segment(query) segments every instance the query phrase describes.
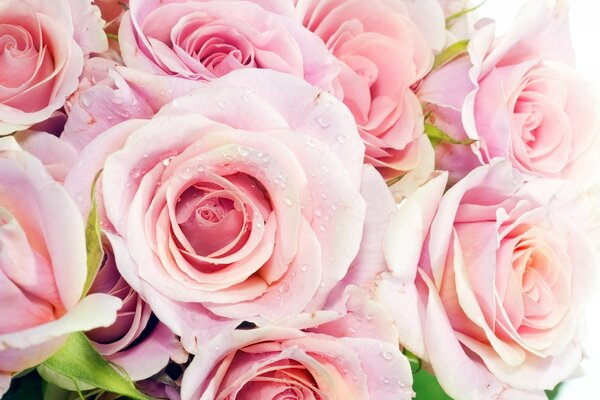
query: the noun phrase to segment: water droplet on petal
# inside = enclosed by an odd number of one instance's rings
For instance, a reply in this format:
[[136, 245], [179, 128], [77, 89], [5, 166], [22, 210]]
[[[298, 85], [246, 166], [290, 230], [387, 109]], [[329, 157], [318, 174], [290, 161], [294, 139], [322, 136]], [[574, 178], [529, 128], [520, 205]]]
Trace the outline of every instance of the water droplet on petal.
[[293, 205], [293, 201], [288, 197], [285, 197], [284, 199], [284, 203], [289, 206], [292, 206]]
[[250, 153], [250, 149], [247, 147], [243, 146], [239, 146], [237, 149], [238, 153], [243, 157], [245, 157], [249, 155]]
[[217, 102], [217, 106], [221, 109], [225, 109], [227, 107], [227, 103], [226, 102], [221, 100]]
[[323, 128], [325, 128], [329, 127], [331, 123], [329, 119], [330, 118], [324, 117], [326, 116], [322, 116], [317, 119], [317, 123]]
[[167, 167], [170, 163], [171, 159], [170, 158], [166, 158], [161, 161], [161, 162], [163, 166]]
[[83, 194], [77, 194], [76, 197], [77, 202], [79, 202], [79, 203], [83, 202], [84, 198]]
[[80, 97], [81, 104], [85, 107], [88, 108], [93, 104], [93, 99], [91, 94], [87, 92], [84, 92]]
[[365, 319], [368, 319], [366, 320], [370, 321], [374, 318], [373, 317], [372, 315], [367, 313], [367, 314], [364, 315]]
[[382, 351], [381, 355], [385, 360], [389, 361], [393, 360], [394, 356], [391, 352], [387, 351], [383, 352]]
[[283, 295], [284, 294], [288, 292], [290, 287], [288, 283], [286, 282], [285, 282], [281, 284], [278, 289], [279, 293]]
[[246, 94], [242, 95], [242, 100], [247, 103], [250, 102], [251, 98], [250, 95]]
[[310, 138], [308, 138], [306, 144], [307, 142], [307, 146], [312, 149], [316, 147], [316, 143], [314, 139]]
[[300, 269], [302, 272], [306, 272], [308, 270], [308, 266], [307, 264], [303, 264], [300, 268]]
[[118, 105], [123, 104], [123, 99], [120, 97], [116, 97], [112, 98], [112, 100], [113, 103]]
[[347, 140], [346, 136], [342, 135], [338, 135], [337, 137], [336, 135], [336, 140], [341, 144], [345, 144]]

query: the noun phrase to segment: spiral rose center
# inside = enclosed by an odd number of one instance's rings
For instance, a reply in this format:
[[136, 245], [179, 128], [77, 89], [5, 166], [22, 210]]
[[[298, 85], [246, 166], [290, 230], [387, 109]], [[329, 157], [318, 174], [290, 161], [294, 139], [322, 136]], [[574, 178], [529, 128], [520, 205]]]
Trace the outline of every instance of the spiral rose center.
[[247, 230], [246, 222], [242, 210], [243, 204], [230, 193], [217, 187], [199, 187], [195, 186], [186, 190], [178, 200], [176, 212], [177, 216], [177, 221], [181, 230], [196, 253], [202, 256], [208, 256], [222, 249], [238, 239], [241, 233]]

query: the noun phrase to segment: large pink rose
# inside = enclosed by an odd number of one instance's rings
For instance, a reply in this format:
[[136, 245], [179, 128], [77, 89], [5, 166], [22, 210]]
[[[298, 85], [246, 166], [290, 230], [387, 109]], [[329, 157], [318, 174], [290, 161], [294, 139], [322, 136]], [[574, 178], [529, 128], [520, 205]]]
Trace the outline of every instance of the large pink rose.
[[331, 289], [344, 277], [359, 248], [365, 216], [365, 202], [361, 194], [364, 148], [351, 115], [343, 104], [327, 93], [299, 79], [275, 71], [248, 69], [233, 72], [205, 86], [193, 95], [177, 98], [151, 119], [126, 121], [101, 134], [84, 148], [77, 163], [65, 183], [85, 214], [89, 207], [88, 192], [95, 173], [104, 169], [97, 190], [103, 226], [111, 241], [119, 269], [132, 287], [141, 294], [161, 320], [180, 336], [186, 349], [196, 352], [196, 338], [210, 336], [224, 325], [235, 326], [245, 319], [261, 323], [320, 306]]
[[171, 359], [179, 363], [185, 363], [187, 359], [187, 354], [173, 333], [154, 316], [150, 308], [126, 282], [118, 271], [113, 253], [109, 244], [105, 242], [104, 251], [104, 260], [90, 289], [90, 293], [105, 293], [121, 299], [122, 304], [114, 324], [87, 332], [87, 336], [92, 340], [97, 350], [108, 360], [118, 365], [125, 370], [130, 378], [135, 381], [148, 378], [156, 374], [166, 366]]
[[494, 24], [482, 27], [470, 43], [470, 56], [474, 65], [469, 75], [478, 88], [467, 96], [465, 107], [465, 127], [470, 137], [478, 140], [479, 153], [486, 163], [496, 156], [510, 158], [516, 168], [528, 175], [575, 179], [583, 178], [597, 159], [598, 116], [597, 101], [589, 84], [585, 82], [573, 68], [575, 56], [570, 40], [566, 2], [557, 1], [555, 7], [551, 7], [549, 1], [533, 0], [525, 5], [510, 31], [500, 39], [494, 39]]
[[342, 71], [339, 77], [343, 101], [353, 113], [366, 147], [366, 162], [371, 163], [387, 176], [396, 176], [403, 172], [411, 170], [419, 163], [420, 149], [419, 141], [425, 140], [421, 105], [411, 89], [430, 69], [433, 61], [433, 53], [417, 27], [410, 19], [404, 3], [377, 0], [366, 2], [362, 0], [298, 0], [297, 11], [305, 26], [323, 40], [332, 54], [339, 60]]
[[[379, 284], [378, 300], [394, 311], [401, 343], [428, 361], [445, 390], [455, 399], [545, 399], [543, 390], [552, 388], [575, 373], [583, 357], [581, 345], [581, 319], [584, 308], [594, 293], [597, 270], [596, 250], [573, 210], [578, 204], [565, 203], [563, 194], [571, 188], [565, 182], [539, 179], [523, 184], [523, 179], [507, 160], [495, 159], [490, 165], [477, 168], [445, 193], [446, 175], [439, 175], [405, 202], [390, 225], [384, 247], [390, 272]], [[408, 250], [400, 253], [398, 246]]]
[[333, 90], [333, 80], [337, 75], [338, 69], [321, 40], [303, 27], [296, 19], [291, 2], [276, 0], [193, 0], [183, 1], [133, 0], [129, 2], [130, 10], [124, 15], [119, 32], [119, 42], [124, 61], [127, 66], [156, 74], [177, 76], [189, 79], [206, 81], [215, 79], [237, 69], [250, 68], [270, 69], [294, 75], [327, 90]]
[[11, 374], [37, 365], [58, 350], [70, 333], [108, 325], [114, 322], [120, 300], [100, 293], [82, 298], [87, 272], [84, 227], [83, 221], [74, 203], [64, 189], [49, 176], [41, 162], [19, 148], [13, 138], [2, 138], [0, 143], [0, 256], [0, 307], [2, 314], [0, 321], [0, 396], [7, 390]]
[[228, 400], [259, 399], [266, 400], [289, 399], [353, 399], [368, 400], [411, 399], [414, 395], [412, 388], [412, 375], [408, 361], [398, 348], [397, 335], [389, 317], [378, 304], [366, 300], [359, 293], [350, 294], [346, 313], [342, 316], [321, 313], [295, 316], [278, 325], [248, 330], [238, 330], [220, 335], [206, 345], [201, 353], [197, 355], [184, 373], [181, 392], [182, 400]]
[[50, 2], [42, 0], [26, 0], [20, 1], [2, 0], [0, 4], [0, 90], [0, 134], [23, 129], [50, 117], [53, 112], [62, 107], [66, 99], [77, 88], [78, 78], [82, 70], [85, 55], [106, 50], [107, 44], [106, 36], [103, 31], [98, 9], [92, 6], [90, 0], [58, 0]]

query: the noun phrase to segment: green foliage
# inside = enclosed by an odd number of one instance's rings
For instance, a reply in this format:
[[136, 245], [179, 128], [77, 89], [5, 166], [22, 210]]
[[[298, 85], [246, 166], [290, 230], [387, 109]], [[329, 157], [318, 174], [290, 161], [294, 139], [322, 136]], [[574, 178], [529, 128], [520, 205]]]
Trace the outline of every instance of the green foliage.
[[[150, 398], [138, 391], [129, 378], [121, 374], [104, 359], [95, 349], [83, 333], [75, 333], [70, 335], [64, 346], [56, 353], [42, 364], [42, 368], [50, 370], [57, 374], [70, 379], [75, 387], [77, 388], [79, 382], [111, 392], [123, 395], [135, 400], [149, 400]], [[58, 380], [54, 383], [61, 383]]]
[[435, 70], [448, 63], [461, 55], [466, 53], [468, 48], [469, 40], [462, 40], [453, 44], [447, 48], [435, 57], [434, 64], [432, 69]]
[[442, 130], [435, 126], [431, 124], [425, 123], [425, 132], [434, 146], [440, 143], [444, 142], [452, 144], [469, 146], [477, 141], [472, 139], [460, 140], [452, 137]]
[[425, 370], [422, 370], [413, 375], [414, 382], [413, 383], [413, 390], [415, 391], [417, 400], [452, 400], [442, 389], [435, 377]]
[[86, 226], [85, 233], [87, 257], [87, 277], [84, 288], [83, 295], [84, 297], [89, 290], [95, 278], [102, 261], [104, 253], [103, 252], [102, 242], [97, 207], [95, 199], [95, 187], [98, 179], [102, 171], [97, 173], [93, 182], [91, 194], [91, 202], [92, 206], [89, 213]]

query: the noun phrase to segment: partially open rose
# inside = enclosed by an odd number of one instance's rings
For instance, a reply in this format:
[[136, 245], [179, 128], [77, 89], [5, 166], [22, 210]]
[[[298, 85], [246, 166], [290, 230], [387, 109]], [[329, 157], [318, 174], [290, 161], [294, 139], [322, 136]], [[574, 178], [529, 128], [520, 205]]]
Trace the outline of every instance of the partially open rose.
[[348, 301], [346, 314], [341, 317], [316, 314], [294, 316], [280, 325], [248, 330], [238, 330], [220, 335], [206, 345], [201, 353], [196, 356], [184, 374], [181, 394], [182, 400], [232, 400], [255, 399], [268, 400], [291, 399], [305, 400], [324, 399], [387, 400], [392, 399], [405, 400], [413, 398], [411, 370], [408, 361], [398, 348], [397, 337], [389, 316], [375, 303], [366, 300], [361, 295], [353, 294]]
[[0, 320], [0, 396], [7, 389], [11, 374], [37, 365], [57, 351], [70, 333], [108, 325], [114, 321], [120, 303], [118, 299], [102, 294], [94, 294], [81, 299], [87, 272], [84, 227], [83, 221], [74, 203], [61, 185], [53, 180], [40, 161], [20, 149], [12, 137], [0, 139], [0, 245], [0, 307], [3, 316]]
[[215, 1], [210, 0], [164, 1], [130, 0], [130, 9], [123, 17], [119, 34], [119, 43], [125, 64], [130, 67], [153, 73], [178, 76], [183, 78], [203, 81], [215, 79], [237, 69], [250, 68], [270, 69], [294, 75], [326, 90], [334, 90], [333, 81], [339, 71], [321, 40], [306, 29], [296, 20], [291, 2], [276, 0], [237, 0]]
[[193, 95], [178, 98], [149, 120], [134, 120], [123, 122], [100, 135], [86, 147], [65, 183], [85, 213], [90, 201], [81, 193], [87, 193], [97, 171], [104, 169], [97, 190], [104, 228], [111, 239], [118, 267], [132, 287], [142, 294], [159, 318], [182, 338], [186, 350], [195, 351], [195, 337], [211, 335], [224, 323], [236, 326], [240, 319], [273, 320], [320, 306], [331, 289], [346, 273], [359, 248], [365, 216], [365, 202], [360, 192], [363, 173], [364, 148], [351, 115], [341, 103], [325, 92], [289, 75], [267, 70], [249, 69], [234, 72], [211, 83]]
[[353, 113], [366, 147], [366, 160], [388, 176], [395, 176], [415, 168], [419, 164], [421, 147], [419, 141], [424, 140], [423, 113], [419, 101], [410, 88], [429, 71], [433, 62], [433, 53], [418, 28], [409, 17], [409, 12], [403, 2], [375, 0], [367, 2], [362, 0], [297, 0], [297, 11], [305, 26], [323, 40], [332, 54], [339, 60], [342, 70], [339, 79], [344, 102]]
[[[523, 184], [523, 179], [507, 160], [495, 159], [490, 165], [477, 168], [442, 195], [445, 187], [445, 175], [439, 175], [404, 203], [390, 225], [384, 247], [390, 273], [380, 282], [378, 299], [394, 312], [402, 343], [429, 362], [440, 382], [449, 395], [457, 399], [545, 399], [544, 390], [551, 389], [576, 371], [582, 359], [580, 318], [595, 289], [597, 272], [597, 256], [592, 242], [569, 201], [566, 209], [559, 195], [569, 188], [562, 182], [539, 179]], [[404, 253], [398, 250], [399, 245], [407, 249]]]
[[569, 33], [567, 6], [563, 1], [552, 2], [539, 0], [530, 0], [522, 9], [510, 32], [494, 40], [494, 24], [482, 27], [470, 43], [470, 54], [473, 65], [469, 75], [477, 87], [467, 98], [464, 109], [465, 127], [469, 136], [478, 140], [478, 148], [484, 161], [488, 162], [495, 157], [505, 157], [511, 159], [516, 168], [528, 175], [570, 179], [597, 178], [591, 172], [599, 154], [597, 134], [599, 126], [598, 102], [589, 84], [585, 82], [574, 68], [574, 52]]
[[101, 52], [107, 49], [107, 39], [103, 31], [98, 9], [90, 4], [91, 0], [58, 0], [50, 2], [41, 0], [25, 0], [16, 2], [8, 0], [2, 0], [0, 4], [0, 81], [0, 134], [23, 129], [49, 118], [53, 112], [62, 107], [66, 99], [77, 87], [78, 79], [83, 67], [84, 56], [92, 52]]

